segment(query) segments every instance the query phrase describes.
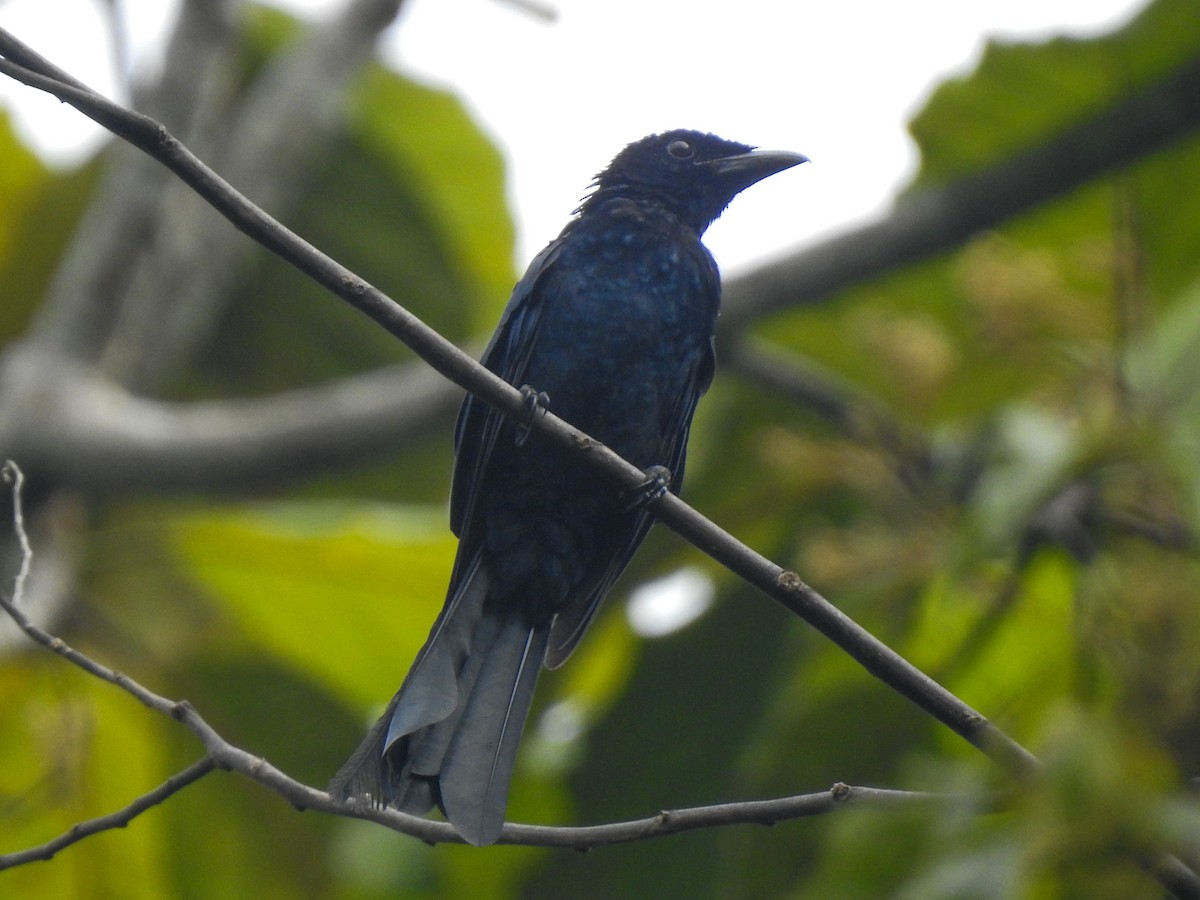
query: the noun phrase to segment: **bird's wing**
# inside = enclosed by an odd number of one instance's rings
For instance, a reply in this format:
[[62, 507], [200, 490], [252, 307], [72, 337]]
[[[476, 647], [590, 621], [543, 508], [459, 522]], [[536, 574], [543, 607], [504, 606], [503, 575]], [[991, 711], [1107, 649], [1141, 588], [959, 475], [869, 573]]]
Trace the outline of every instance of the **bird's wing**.
[[[626, 538], [600, 575], [579, 600], [560, 612], [553, 622], [545, 663], [548, 668], [556, 668], [568, 658], [583, 635], [604, 598], [626, 566], [655, 520], [647, 508], [636, 513]], [[678, 394], [664, 424], [664, 439], [659, 457], [672, 474], [670, 491], [678, 495], [683, 479], [690, 426], [698, 400], [711, 384], [715, 366], [715, 349], [711, 341], [690, 367], [689, 377], [684, 389]]]
[[[552, 266], [562, 249], [562, 237], [546, 247], [532, 262], [524, 276], [517, 284], [481, 361], [485, 367], [514, 386], [520, 386], [538, 335], [543, 304], [538, 288], [539, 280]], [[453, 532], [464, 540], [479, 493], [479, 488], [504, 417], [487, 403], [469, 394], [460, 410], [455, 433], [455, 460], [452, 484], [450, 522]]]

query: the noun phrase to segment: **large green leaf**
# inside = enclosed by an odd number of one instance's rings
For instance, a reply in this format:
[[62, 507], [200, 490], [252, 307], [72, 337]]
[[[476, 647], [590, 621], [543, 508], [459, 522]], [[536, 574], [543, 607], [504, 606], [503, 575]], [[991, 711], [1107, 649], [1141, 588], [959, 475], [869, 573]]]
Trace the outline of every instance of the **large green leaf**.
[[440, 510], [314, 503], [205, 510], [175, 519], [168, 528], [192, 578], [212, 595], [249, 640], [344, 695], [350, 701], [364, 707], [385, 702], [423, 641], [441, 604], [456, 544]]
[[921, 149], [921, 168], [913, 188], [941, 182], [987, 167], [1087, 117], [1109, 108], [1130, 92], [1163, 77], [1179, 65], [1195, 58], [1200, 44], [1200, 20], [1193, 0], [1154, 0], [1134, 21], [1108, 36], [1086, 39], [1056, 39], [1041, 45], [990, 40], [978, 66], [967, 76], [942, 82], [909, 126]]

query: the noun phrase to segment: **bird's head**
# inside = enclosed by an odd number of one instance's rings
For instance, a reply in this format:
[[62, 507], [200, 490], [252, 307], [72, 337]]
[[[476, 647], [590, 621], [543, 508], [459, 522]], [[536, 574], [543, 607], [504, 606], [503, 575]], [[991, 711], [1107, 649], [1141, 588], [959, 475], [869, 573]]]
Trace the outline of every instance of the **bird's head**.
[[617, 197], [659, 206], [676, 215], [701, 234], [720, 214], [738, 193], [765, 177], [807, 161], [807, 157], [795, 152], [757, 150], [750, 146], [698, 131], [679, 129], [642, 138], [624, 148], [595, 179], [592, 192], [579, 209], [582, 214], [608, 200]]

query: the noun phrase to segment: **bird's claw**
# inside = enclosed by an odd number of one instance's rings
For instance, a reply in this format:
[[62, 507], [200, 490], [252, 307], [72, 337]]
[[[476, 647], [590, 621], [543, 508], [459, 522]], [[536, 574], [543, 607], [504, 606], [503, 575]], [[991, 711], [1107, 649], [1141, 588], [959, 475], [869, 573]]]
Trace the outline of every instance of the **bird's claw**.
[[647, 480], [626, 494], [630, 499], [625, 510], [632, 511], [647, 507], [663, 497], [669, 490], [673, 477], [672, 473], [666, 466], [654, 465], [643, 471]]
[[540, 412], [544, 412], [549, 407], [550, 399], [547, 393], [539, 391], [526, 384], [520, 387], [519, 391], [524, 399], [525, 413], [522, 420], [518, 422], [515, 443], [519, 448], [525, 444], [530, 434], [535, 416]]

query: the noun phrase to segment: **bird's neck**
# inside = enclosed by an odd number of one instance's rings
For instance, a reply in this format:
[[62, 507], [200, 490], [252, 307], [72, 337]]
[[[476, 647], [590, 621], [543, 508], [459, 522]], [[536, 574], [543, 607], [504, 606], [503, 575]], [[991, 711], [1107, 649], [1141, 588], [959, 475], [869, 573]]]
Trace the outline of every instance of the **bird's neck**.
[[679, 197], [649, 188], [624, 185], [617, 186], [597, 188], [583, 203], [577, 211], [581, 218], [591, 215], [617, 215], [632, 221], [640, 220], [649, 226], [664, 223], [678, 223], [693, 231], [698, 239], [717, 216], [711, 216], [699, 208], [695, 197], [681, 201]]

